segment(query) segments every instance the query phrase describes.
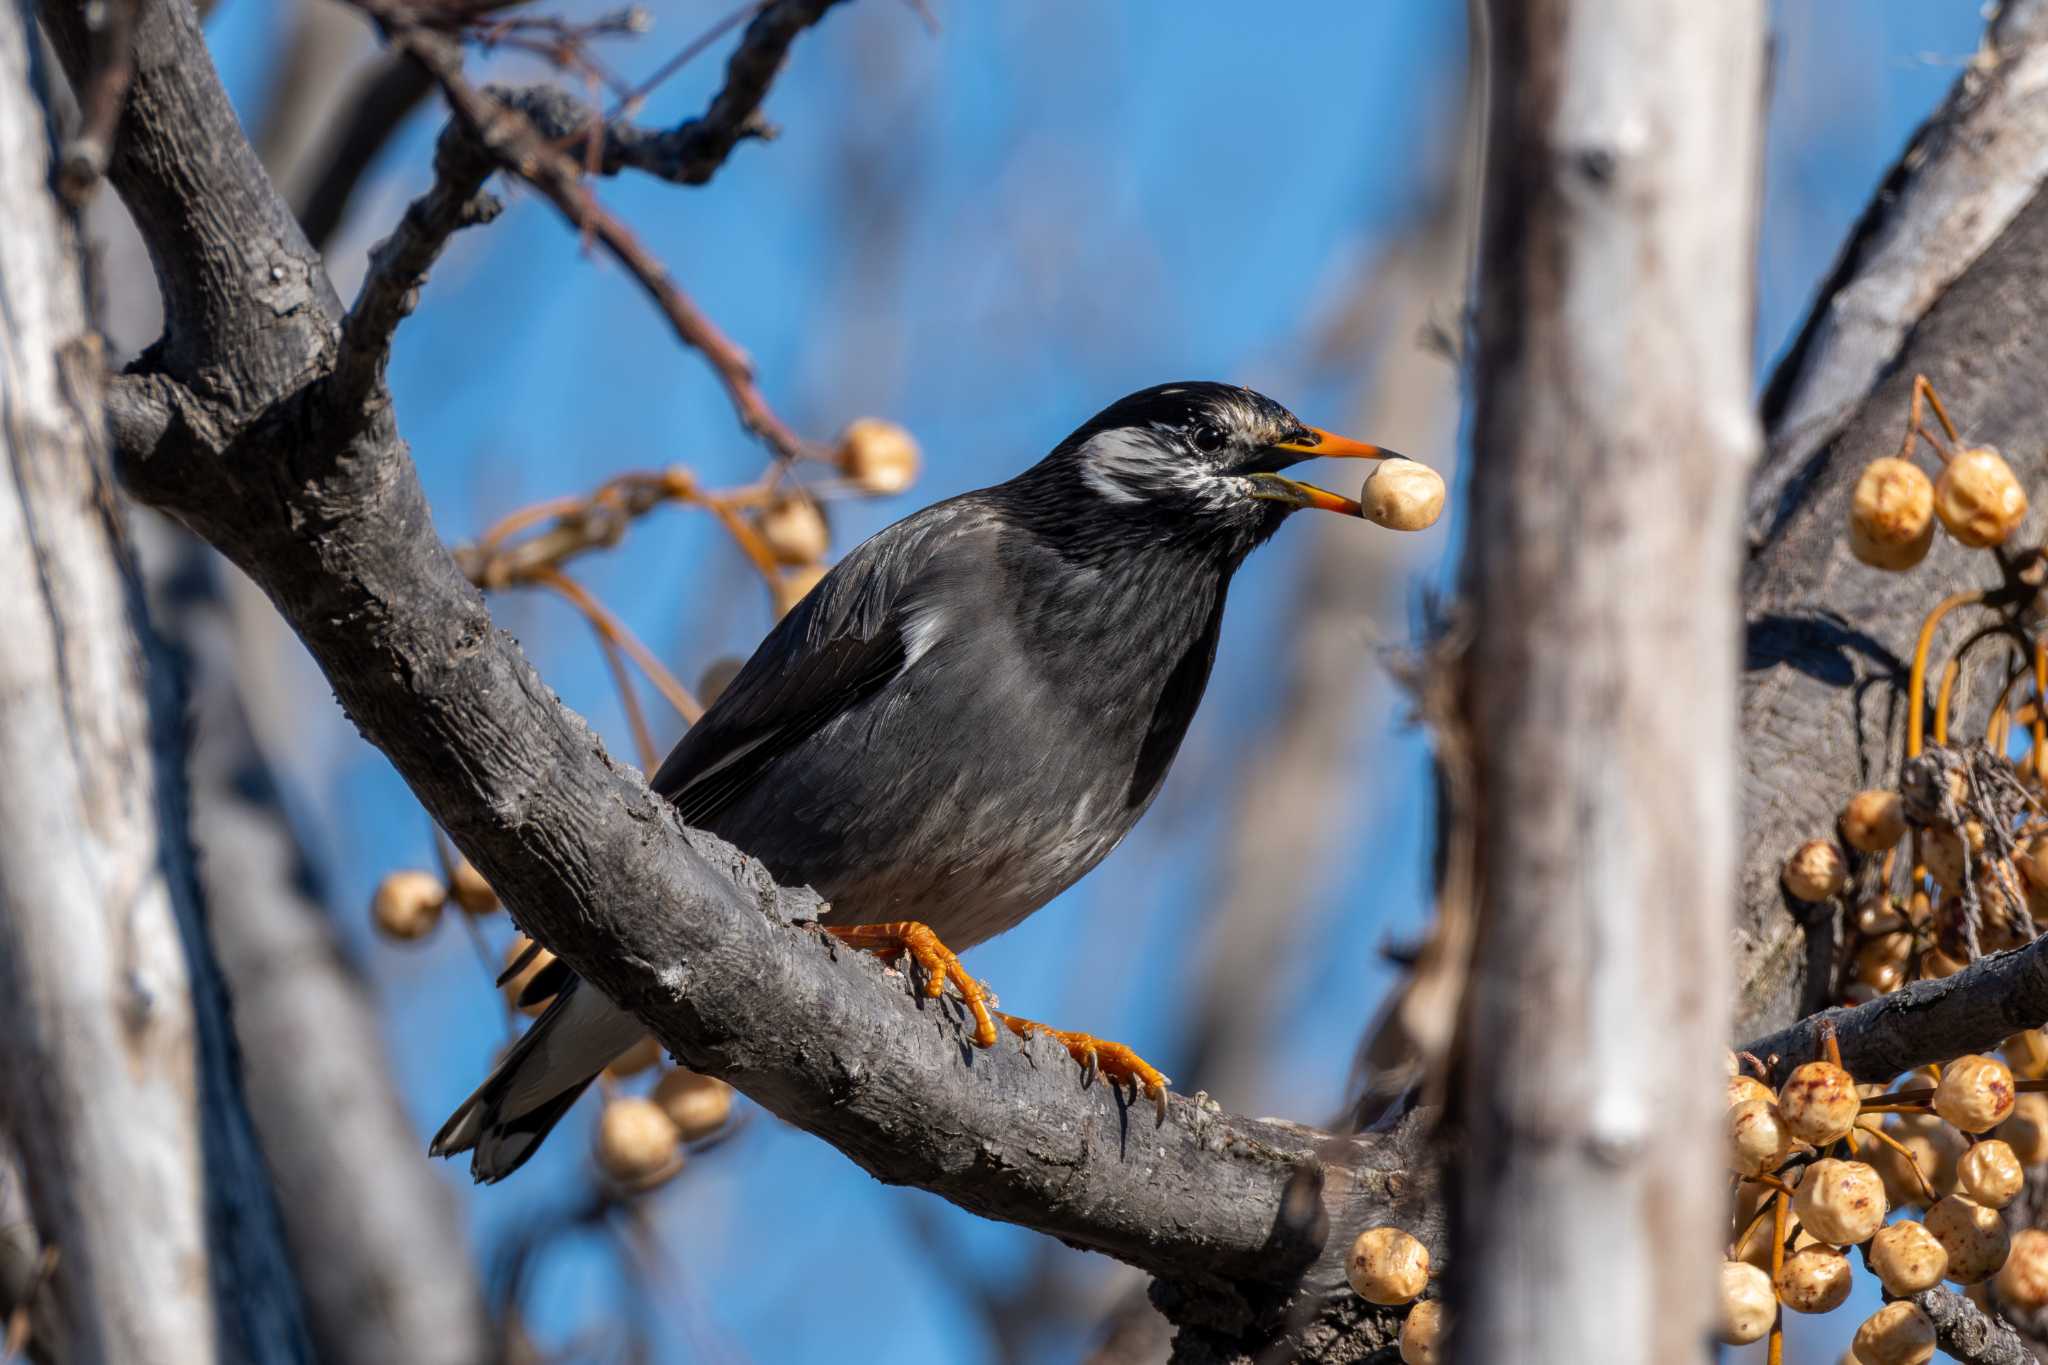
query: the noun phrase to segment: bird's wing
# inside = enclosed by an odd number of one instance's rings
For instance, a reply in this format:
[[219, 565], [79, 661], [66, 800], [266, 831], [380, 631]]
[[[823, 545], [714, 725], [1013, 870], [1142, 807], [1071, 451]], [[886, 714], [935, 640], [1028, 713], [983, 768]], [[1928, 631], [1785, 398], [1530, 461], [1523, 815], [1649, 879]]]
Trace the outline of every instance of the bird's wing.
[[910, 653], [905, 639], [909, 607], [938, 560], [976, 554], [982, 538], [995, 535], [994, 524], [972, 494], [932, 506], [884, 530], [851, 552], [777, 625], [704, 716], [683, 737], [652, 779], [652, 788], [673, 803], [687, 824], [704, 825], [749, 787], [773, 759], [883, 687], [902, 670]]

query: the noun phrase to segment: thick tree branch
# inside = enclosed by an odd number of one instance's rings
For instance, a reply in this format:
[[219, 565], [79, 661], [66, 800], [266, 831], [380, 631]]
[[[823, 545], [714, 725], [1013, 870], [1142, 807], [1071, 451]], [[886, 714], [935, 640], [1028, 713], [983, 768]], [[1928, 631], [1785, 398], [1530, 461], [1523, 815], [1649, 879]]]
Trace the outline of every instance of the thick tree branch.
[[1951, 1358], [1966, 1365], [2037, 1365], [2036, 1358], [2009, 1324], [1996, 1317], [1985, 1314], [1959, 1292], [1938, 1286], [1912, 1296], [1912, 1300], [1933, 1323], [1940, 1349]]
[[[152, 441], [122, 454], [132, 488], [201, 532], [252, 575], [300, 634], [356, 725], [380, 748], [525, 926], [600, 989], [640, 1015], [685, 1064], [728, 1078], [774, 1112], [832, 1142], [881, 1179], [931, 1188], [965, 1207], [1123, 1258], [1175, 1283], [1203, 1286], [1184, 1306], [1211, 1332], [1258, 1344], [1317, 1320], [1355, 1346], [1390, 1340], [1391, 1315], [1362, 1308], [1341, 1285], [1349, 1238], [1368, 1223], [1397, 1222], [1443, 1249], [1421, 1119], [1393, 1132], [1343, 1138], [1290, 1124], [1236, 1117], [1176, 1096], [1164, 1127], [1101, 1085], [1086, 1089], [1063, 1055], [973, 1050], [949, 1010], [915, 1000], [868, 955], [841, 952], [797, 922], [818, 909], [814, 896], [775, 887], [756, 864], [713, 838], [689, 830], [554, 697], [510, 638], [500, 633], [437, 536], [410, 460], [375, 395], [348, 421], [324, 403], [340, 311], [323, 281], [300, 292], [303, 327], [284, 331], [207, 291], [235, 287], [233, 272], [210, 266], [166, 286], [181, 301], [179, 343], [156, 348], [122, 389], [119, 431]], [[212, 183], [248, 161], [232, 144], [212, 156], [204, 173], [171, 165], [186, 136], [158, 123], [164, 109], [203, 111], [205, 137], [241, 142], [183, 0], [159, 0], [171, 21], [144, 25], [127, 144], [111, 175], [122, 194], [146, 205], [201, 194], [209, 232], [233, 238], [274, 232], [289, 256], [304, 244], [258, 173], [231, 188]], [[197, 229], [138, 212], [163, 270]], [[229, 353], [258, 352], [235, 371], [254, 380], [224, 397], [211, 377]], [[76, 22], [65, 0], [49, 0], [53, 27]], [[493, 112], [469, 108], [472, 127]]]

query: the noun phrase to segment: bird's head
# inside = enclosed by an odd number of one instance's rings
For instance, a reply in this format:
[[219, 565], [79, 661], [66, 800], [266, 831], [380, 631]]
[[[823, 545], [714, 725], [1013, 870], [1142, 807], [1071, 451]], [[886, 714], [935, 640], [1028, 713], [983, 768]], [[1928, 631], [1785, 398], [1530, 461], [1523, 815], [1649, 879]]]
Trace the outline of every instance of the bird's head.
[[1292, 511], [1310, 507], [1359, 517], [1360, 505], [1352, 499], [1282, 476], [1280, 471], [1308, 459], [1327, 456], [1384, 459], [1396, 453], [1308, 426], [1277, 402], [1245, 387], [1200, 381], [1167, 384], [1136, 392], [1109, 406], [1067, 438], [1047, 461], [1094, 510], [1163, 518], [1195, 528], [1227, 530], [1261, 541]]

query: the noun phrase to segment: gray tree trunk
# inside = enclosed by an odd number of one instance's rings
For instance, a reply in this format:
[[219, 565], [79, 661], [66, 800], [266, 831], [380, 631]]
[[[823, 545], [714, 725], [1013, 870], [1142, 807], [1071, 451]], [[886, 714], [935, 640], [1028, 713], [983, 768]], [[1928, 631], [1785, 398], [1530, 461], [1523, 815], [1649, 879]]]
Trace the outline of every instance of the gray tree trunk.
[[1759, 440], [1748, 387], [1764, 15], [1753, 0], [1500, 0], [1489, 8], [1493, 68], [1477, 316], [1477, 394], [1467, 575], [1474, 630], [1464, 706], [1476, 767], [1477, 943], [1454, 1094], [1466, 1138], [1454, 1174], [1454, 1352], [1462, 1361], [1699, 1360], [1706, 1337], [1720, 1175], [1714, 1066], [1727, 1031], [1727, 932], [1736, 860], [1737, 595], [1742, 487]]
[[99, 349], [87, 332], [75, 237], [49, 192], [52, 145], [35, 79], [33, 18], [15, 3], [0, 5], [0, 255], [0, 446], [10, 475], [0, 489], [0, 619], [0, 963], [0, 1120], [19, 1152], [29, 1202], [42, 1242], [56, 1250], [57, 1339], [71, 1362], [289, 1361], [307, 1358], [298, 1297], [282, 1248], [267, 1178], [243, 1109], [224, 997], [208, 953], [186, 828], [175, 693], [168, 670], [150, 667], [148, 630], [107, 480]]

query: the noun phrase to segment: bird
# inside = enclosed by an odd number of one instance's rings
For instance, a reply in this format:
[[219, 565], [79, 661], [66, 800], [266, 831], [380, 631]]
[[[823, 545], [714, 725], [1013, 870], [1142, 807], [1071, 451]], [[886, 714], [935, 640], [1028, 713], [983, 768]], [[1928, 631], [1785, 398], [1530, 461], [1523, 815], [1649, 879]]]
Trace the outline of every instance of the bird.
[[[690, 825], [712, 832], [758, 859], [781, 884], [810, 886], [828, 905], [819, 924], [846, 945], [917, 964], [929, 997], [955, 990], [984, 1049], [998, 1041], [997, 1020], [1022, 1039], [1049, 1034], [1093, 1075], [1145, 1092], [1164, 1118], [1168, 1080], [1127, 1046], [995, 1011], [956, 955], [1011, 928], [1091, 871], [1130, 831], [1155, 798], [1201, 701], [1217, 652], [1227, 590], [1243, 560], [1301, 508], [1361, 516], [1358, 502], [1280, 473], [1311, 457], [1398, 458], [1395, 452], [1307, 425], [1270, 397], [1226, 382], [1190, 381], [1149, 387], [1113, 402], [1009, 481], [941, 501], [887, 527], [845, 555], [780, 621], [661, 765], [649, 784]], [[522, 998], [554, 1000], [433, 1138], [432, 1155], [471, 1153], [474, 1179], [494, 1183], [521, 1166], [604, 1066], [645, 1037], [645, 1026], [554, 961]]]

